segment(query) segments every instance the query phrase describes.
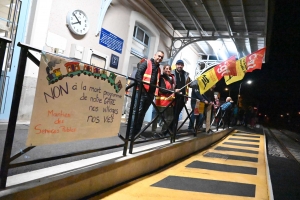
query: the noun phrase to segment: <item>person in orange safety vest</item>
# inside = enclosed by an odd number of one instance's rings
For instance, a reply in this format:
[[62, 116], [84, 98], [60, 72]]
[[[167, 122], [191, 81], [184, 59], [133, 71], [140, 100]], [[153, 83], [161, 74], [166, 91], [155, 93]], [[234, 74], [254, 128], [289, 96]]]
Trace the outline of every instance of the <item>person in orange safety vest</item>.
[[[133, 108], [132, 119], [130, 129], [129, 137], [131, 138], [133, 137], [140, 132], [141, 128], [143, 124], [144, 118], [147, 111], [153, 101], [155, 95], [158, 95], [158, 89], [154, 85], [158, 86], [158, 84], [160, 77], [160, 67], [159, 69], [160, 64], [159, 64], [163, 59], [164, 55], [164, 51], [159, 50], [155, 54], [153, 58], [145, 60], [145, 61], [140, 64], [137, 70], [135, 78], [136, 80], [145, 82], [151, 84], [151, 85], [145, 84], [143, 84], [142, 89], [141, 91], [137, 90], [136, 92], [135, 103]], [[141, 95], [140, 103], [139, 107], [137, 108], [139, 92]], [[135, 118], [136, 117], [137, 117], [137, 124], [134, 124]], [[136, 112], [138, 108], [138, 114], [137, 116]], [[142, 139], [146, 139], [142, 136], [141, 137]]]
[[[170, 105], [169, 105], [173, 100], [175, 98], [174, 94], [175, 84], [175, 78], [173, 74], [171, 74], [171, 66], [166, 64], [163, 68], [163, 73], [160, 78], [159, 83], [159, 85], [160, 89], [157, 97], [155, 102], [158, 109], [161, 112], [165, 109], [163, 116], [165, 120], [168, 123], [164, 123], [162, 127], [161, 133], [156, 133], [157, 125], [157, 119], [153, 121], [152, 128], [152, 134], [153, 132], [155, 138], [159, 137], [163, 137], [166, 136], [166, 131], [173, 119], [173, 108], [174, 102]], [[168, 90], [163, 90], [166, 89]], [[172, 91], [167, 91], [170, 90]]]

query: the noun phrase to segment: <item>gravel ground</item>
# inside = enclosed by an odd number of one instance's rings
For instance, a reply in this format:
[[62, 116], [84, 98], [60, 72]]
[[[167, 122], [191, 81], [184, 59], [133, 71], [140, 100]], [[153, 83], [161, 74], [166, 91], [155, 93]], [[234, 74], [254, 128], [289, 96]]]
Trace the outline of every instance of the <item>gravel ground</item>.
[[271, 136], [270, 132], [266, 129], [264, 129], [264, 131], [267, 137], [267, 142], [268, 154], [272, 156], [278, 157], [282, 157], [286, 158], [286, 157], [279, 146], [276, 140]]

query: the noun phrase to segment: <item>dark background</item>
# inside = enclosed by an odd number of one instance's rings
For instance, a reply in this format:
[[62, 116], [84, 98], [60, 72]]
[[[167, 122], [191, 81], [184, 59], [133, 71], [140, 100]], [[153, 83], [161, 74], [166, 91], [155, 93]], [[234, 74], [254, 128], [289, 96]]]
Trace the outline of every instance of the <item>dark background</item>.
[[[246, 73], [241, 89], [242, 98], [247, 100], [246, 104], [258, 107], [259, 112], [264, 121], [274, 125], [288, 127], [299, 132], [300, 128], [300, 69], [299, 71], [300, 63], [300, 1], [292, 0], [287, 1], [281, 0], [270, 0], [268, 7], [268, 17], [267, 38], [265, 62], [262, 66], [262, 70], [256, 70], [251, 73]], [[217, 85], [216, 91], [220, 92], [223, 98], [228, 96], [228, 92], [223, 89], [227, 87], [230, 89], [230, 95], [236, 103], [241, 81], [231, 84], [227, 86], [223, 79]], [[247, 79], [253, 81], [251, 85], [246, 84]]]

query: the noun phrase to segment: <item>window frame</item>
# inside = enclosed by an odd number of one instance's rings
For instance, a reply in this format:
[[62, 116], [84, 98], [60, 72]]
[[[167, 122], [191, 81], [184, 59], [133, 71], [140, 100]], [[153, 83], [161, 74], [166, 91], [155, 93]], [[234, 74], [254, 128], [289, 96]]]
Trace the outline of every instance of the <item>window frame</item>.
[[[137, 25], [135, 25], [133, 35], [133, 39], [144, 46], [148, 48], [149, 46], [150, 41], [150, 37], [146, 30]], [[141, 40], [137, 38], [137, 34], [138, 30], [139, 30], [143, 31], [144, 35], [143, 37], [143, 41], [141, 41]], [[145, 43], [146, 35], [148, 38], [148, 44]]]

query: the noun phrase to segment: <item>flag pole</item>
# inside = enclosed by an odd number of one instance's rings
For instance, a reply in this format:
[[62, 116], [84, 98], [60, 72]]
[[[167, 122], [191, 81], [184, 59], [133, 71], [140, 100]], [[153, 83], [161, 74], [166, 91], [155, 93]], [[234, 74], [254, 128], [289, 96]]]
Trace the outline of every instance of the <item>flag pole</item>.
[[193, 82], [198, 80], [196, 79], [192, 81], [185, 85], [181, 88], [179, 89], [182, 90], [183, 89], [192, 83]]
[[[195, 81], [197, 81], [197, 79], [194, 80], [185, 85], [181, 88], [178, 90], [181, 90], [188, 86], [190, 84]], [[167, 100], [173, 96], [175, 94], [172, 94], [168, 97], [167, 97], [166, 101]], [[176, 93], [175, 91], [174, 93]]]

